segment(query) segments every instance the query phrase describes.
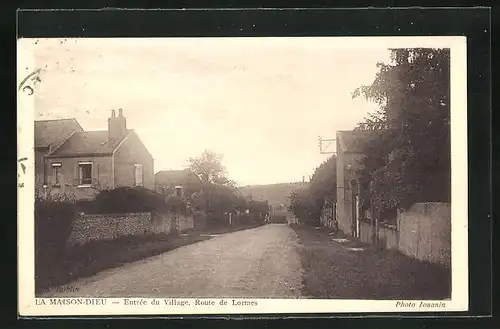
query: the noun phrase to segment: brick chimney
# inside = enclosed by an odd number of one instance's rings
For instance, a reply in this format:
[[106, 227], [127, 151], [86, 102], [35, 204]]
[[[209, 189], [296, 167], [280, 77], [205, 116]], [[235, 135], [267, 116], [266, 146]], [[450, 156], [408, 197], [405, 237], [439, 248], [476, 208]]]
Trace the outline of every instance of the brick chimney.
[[127, 133], [126, 119], [123, 115], [123, 111], [120, 107], [118, 116], [117, 118], [115, 110], [112, 110], [111, 118], [108, 118], [108, 144], [112, 145], [123, 138], [124, 138]]

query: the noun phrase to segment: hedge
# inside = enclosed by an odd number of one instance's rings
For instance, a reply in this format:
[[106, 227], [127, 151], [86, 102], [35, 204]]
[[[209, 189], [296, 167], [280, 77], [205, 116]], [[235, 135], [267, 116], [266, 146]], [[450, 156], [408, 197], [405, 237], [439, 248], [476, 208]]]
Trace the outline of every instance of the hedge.
[[35, 277], [37, 285], [49, 285], [58, 283], [59, 279], [51, 274], [56, 273], [53, 268], [62, 266], [66, 257], [66, 245], [72, 230], [72, 226], [75, 213], [75, 203], [70, 201], [60, 201], [36, 199], [35, 202]]
[[121, 187], [111, 190], [103, 190], [91, 201], [80, 201], [77, 206], [79, 211], [87, 213], [99, 213], [103, 214], [120, 213], [153, 212], [166, 212], [169, 210], [165, 201], [164, 196], [154, 191], [139, 187]]

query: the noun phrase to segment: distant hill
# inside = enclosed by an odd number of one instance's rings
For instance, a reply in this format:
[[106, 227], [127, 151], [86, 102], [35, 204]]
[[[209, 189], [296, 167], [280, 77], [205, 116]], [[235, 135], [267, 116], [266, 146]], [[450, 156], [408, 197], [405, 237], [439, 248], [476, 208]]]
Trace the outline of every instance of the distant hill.
[[244, 186], [239, 188], [239, 193], [244, 196], [249, 196], [251, 195], [254, 200], [268, 200], [270, 205], [288, 205], [289, 202], [287, 198], [293, 190], [300, 187], [307, 187], [309, 183], [293, 182], [291, 183], [283, 183], [263, 185], [254, 185]]

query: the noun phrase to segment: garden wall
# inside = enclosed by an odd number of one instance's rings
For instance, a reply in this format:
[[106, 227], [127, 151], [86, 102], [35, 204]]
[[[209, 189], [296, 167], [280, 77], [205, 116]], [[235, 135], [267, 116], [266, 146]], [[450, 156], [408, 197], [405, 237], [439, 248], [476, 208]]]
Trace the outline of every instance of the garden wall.
[[398, 217], [399, 231], [399, 250], [408, 255], [414, 258], [444, 265], [449, 267], [451, 264], [451, 203], [416, 203], [406, 211], [400, 213]]
[[194, 227], [194, 220], [192, 216], [187, 216], [176, 214], [159, 214], [147, 212], [141, 213], [105, 214], [78, 214], [73, 221], [73, 226], [68, 243], [70, 247], [76, 245], [82, 245], [91, 241], [112, 240], [122, 236], [141, 236], [164, 233], [167, 234], [175, 230], [181, 232], [190, 229]]
[[372, 226], [370, 221], [366, 220], [360, 220], [360, 230], [359, 239], [364, 243], [371, 244], [372, 242]]
[[[394, 227], [384, 224], [379, 224], [377, 238], [379, 243], [387, 249], [396, 249], [409, 256], [421, 260], [441, 264], [448, 267], [451, 265], [451, 207], [450, 203], [416, 203], [405, 212], [399, 212], [397, 217], [398, 225]], [[364, 243], [372, 244], [372, 226], [370, 221], [366, 220], [360, 220], [360, 232], [359, 239]]]
[[388, 249], [399, 249], [399, 233], [397, 229], [397, 227], [393, 227], [388, 225], [382, 224], [380, 224], [378, 230], [378, 236], [379, 242], [383, 245]]
[[73, 228], [68, 243], [70, 246], [75, 245], [82, 245], [91, 241], [112, 240], [122, 236], [128, 235], [139, 236], [152, 233], [151, 217], [151, 213], [126, 213], [124, 214], [93, 214], [89, 215], [81, 214], [77, 214], [73, 222]]

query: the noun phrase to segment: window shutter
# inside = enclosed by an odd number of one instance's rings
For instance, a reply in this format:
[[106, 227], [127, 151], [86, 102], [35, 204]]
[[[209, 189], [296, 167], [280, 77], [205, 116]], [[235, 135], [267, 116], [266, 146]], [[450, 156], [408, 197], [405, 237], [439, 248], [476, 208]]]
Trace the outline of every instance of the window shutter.
[[75, 174], [76, 181], [76, 185], [81, 185], [81, 169], [79, 165], [80, 164], [77, 164], [76, 169], [76, 176]]
[[142, 164], [134, 164], [134, 186], [143, 186], [143, 168]]

